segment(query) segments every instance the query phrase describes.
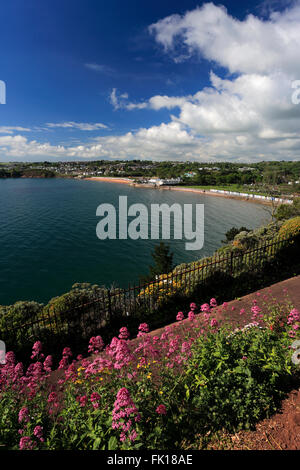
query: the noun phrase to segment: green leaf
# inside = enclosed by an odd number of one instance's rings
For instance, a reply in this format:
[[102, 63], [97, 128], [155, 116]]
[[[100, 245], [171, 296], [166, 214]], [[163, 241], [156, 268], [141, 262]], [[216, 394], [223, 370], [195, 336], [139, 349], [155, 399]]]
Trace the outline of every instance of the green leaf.
[[100, 439], [99, 437], [95, 439], [93, 445], [93, 450], [98, 450], [100, 446], [101, 442], [101, 437]]
[[114, 436], [113, 436], [109, 439], [108, 446], [108, 450], [116, 450], [117, 448], [117, 446], [118, 442], [116, 437]]

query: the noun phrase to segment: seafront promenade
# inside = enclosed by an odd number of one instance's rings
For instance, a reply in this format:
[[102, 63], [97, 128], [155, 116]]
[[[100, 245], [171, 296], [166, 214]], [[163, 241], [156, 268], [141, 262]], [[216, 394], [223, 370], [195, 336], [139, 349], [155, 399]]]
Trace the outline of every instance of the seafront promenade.
[[154, 183], [136, 183], [132, 178], [98, 177], [87, 177], [82, 179], [92, 181], [107, 182], [111, 183], [126, 184], [139, 188], [146, 188], [164, 190], [168, 190], [198, 193], [204, 195], [235, 199], [267, 205], [271, 205], [272, 203], [281, 204], [292, 204], [294, 200], [287, 198], [279, 198], [249, 193], [243, 193], [235, 191], [231, 191], [215, 189], [205, 189], [172, 185], [157, 185]]

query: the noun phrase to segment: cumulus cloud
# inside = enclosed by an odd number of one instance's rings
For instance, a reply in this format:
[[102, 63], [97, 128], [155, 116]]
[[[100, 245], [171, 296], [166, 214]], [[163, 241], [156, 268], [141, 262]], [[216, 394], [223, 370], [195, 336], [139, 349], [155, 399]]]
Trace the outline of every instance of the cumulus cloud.
[[[193, 146], [192, 156], [196, 158], [204, 154], [209, 157], [246, 158], [299, 158], [299, 145], [300, 107], [292, 103], [292, 83], [300, 74], [300, 64], [297, 53], [300, 49], [300, 4], [298, 3], [282, 12], [272, 12], [266, 21], [250, 14], [242, 22], [229, 15], [224, 7], [210, 3], [182, 15], [172, 15], [157, 22], [149, 27], [157, 42], [163, 46], [166, 53], [172, 55], [176, 62], [186, 60], [192, 55], [196, 53], [210, 61], [226, 68], [231, 75], [224, 79], [211, 70], [210, 77], [210, 85], [192, 95], [184, 96], [156, 95], [140, 103], [129, 102], [128, 94], [119, 95], [114, 88], [111, 95], [111, 101], [115, 109], [149, 109], [158, 110], [165, 108], [174, 112], [170, 116], [171, 123], [177, 123], [177, 129], [183, 130], [192, 138]], [[165, 132], [173, 132], [173, 127], [161, 124]], [[148, 136], [156, 134], [157, 127], [149, 128]], [[138, 132], [134, 138], [139, 141], [146, 132]], [[155, 135], [156, 146], [162, 136]]]
[[224, 160], [241, 161], [250, 161], [285, 159], [295, 160], [299, 159], [300, 145], [300, 137], [287, 133], [278, 137], [278, 133], [274, 136], [272, 129], [265, 129], [263, 134], [255, 136], [249, 133], [245, 134], [220, 133], [211, 137], [194, 135], [190, 130], [184, 128], [180, 122], [172, 121], [168, 123], [163, 123], [158, 126], [153, 126], [149, 128], [142, 128], [135, 132], [129, 132], [123, 135], [97, 137], [88, 143], [77, 145], [52, 145], [48, 142], [39, 142], [35, 140], [30, 140], [23, 136], [0, 136], [0, 158], [3, 154], [9, 159], [32, 157], [47, 158], [51, 157], [76, 159], [81, 158], [96, 158], [119, 159], [133, 158], [159, 160], [175, 160], [182, 161], [187, 160], [210, 161]]
[[[171, 54], [176, 62], [186, 60], [195, 53], [235, 74], [225, 79], [211, 71], [210, 78], [210, 85], [192, 95], [179, 97], [155, 95], [143, 103], [130, 103], [127, 99], [121, 100], [117, 98], [116, 89], [113, 96], [115, 109], [123, 108], [129, 110], [145, 108], [159, 110], [163, 108], [179, 110], [178, 114], [170, 116], [171, 121], [178, 124], [178, 129], [185, 130], [193, 139], [193, 152], [188, 155], [197, 158], [204, 155], [208, 157], [240, 159], [265, 158], [299, 159], [299, 141], [300, 107], [292, 103], [292, 83], [300, 74], [300, 64], [297, 53], [300, 49], [300, 3], [296, 4], [282, 12], [272, 12], [267, 20], [250, 15], [242, 21], [236, 19], [229, 15], [224, 7], [210, 3], [182, 15], [171, 15], [150, 26], [150, 30], [167, 54]], [[136, 140], [142, 136], [142, 132], [135, 135]]]
[[109, 98], [112, 105], [115, 110], [122, 109], [132, 110], [135, 109], [143, 109], [148, 107], [148, 103], [133, 103], [129, 102], [129, 96], [127, 92], [120, 94], [118, 94], [117, 89], [113, 88], [110, 94]]
[[[300, 7], [298, 3], [282, 12], [272, 12], [267, 20], [263, 20], [253, 15], [249, 15], [242, 21], [232, 17], [227, 12], [226, 8], [222, 6], [217, 6], [212, 3], [205, 4], [200, 8], [188, 12], [184, 15], [171, 15], [150, 26], [150, 31], [166, 51], [181, 52], [174, 57], [184, 60], [194, 53], [198, 53], [205, 58], [225, 67], [232, 73], [236, 72], [243, 73], [268, 73], [283, 70], [294, 75], [299, 75], [300, 71], [299, 55], [300, 43]], [[187, 52], [185, 56], [181, 53], [183, 48]]]
[[[230, 16], [224, 7], [209, 3], [183, 15], [172, 15], [149, 26], [154, 38], [175, 61], [181, 62], [196, 54], [210, 61], [213, 69], [210, 74], [208, 85], [191, 95], [178, 96], [156, 95], [139, 103], [129, 99], [128, 93], [120, 93], [114, 87], [110, 94], [110, 101], [115, 110], [132, 110], [148, 109], [157, 110], [166, 109], [170, 111], [169, 122], [121, 135], [99, 136], [82, 145], [53, 145], [30, 140], [23, 136], [0, 136], [0, 152], [14, 158], [31, 155], [77, 158], [135, 158], [159, 160], [186, 160], [215, 161], [219, 159], [237, 161], [282, 160], [300, 160], [300, 105], [292, 104], [292, 81], [300, 78], [300, 63], [298, 59], [300, 47], [300, 2], [281, 12], [272, 12], [266, 20], [249, 14], [243, 21]], [[102, 124], [83, 124], [70, 122], [59, 124], [48, 123], [49, 127], [73, 127], [94, 130], [104, 128]], [[225, 68], [226, 76], [214, 68], [214, 63]]]

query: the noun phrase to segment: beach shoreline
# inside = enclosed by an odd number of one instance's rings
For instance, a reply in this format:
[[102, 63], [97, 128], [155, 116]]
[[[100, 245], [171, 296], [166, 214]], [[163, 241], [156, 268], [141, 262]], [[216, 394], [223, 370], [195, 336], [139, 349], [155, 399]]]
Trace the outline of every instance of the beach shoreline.
[[262, 199], [256, 199], [249, 197], [240, 196], [220, 193], [215, 193], [210, 191], [197, 188], [186, 187], [176, 186], [156, 186], [153, 184], [148, 184], [134, 183], [134, 180], [130, 178], [112, 177], [87, 177], [82, 180], [96, 181], [113, 183], [124, 184], [130, 185], [137, 188], [142, 188], [164, 190], [169, 190], [187, 192], [198, 193], [205, 196], [212, 196], [243, 201], [258, 204], [262, 204], [268, 206], [272, 205], [271, 201], [267, 201]]

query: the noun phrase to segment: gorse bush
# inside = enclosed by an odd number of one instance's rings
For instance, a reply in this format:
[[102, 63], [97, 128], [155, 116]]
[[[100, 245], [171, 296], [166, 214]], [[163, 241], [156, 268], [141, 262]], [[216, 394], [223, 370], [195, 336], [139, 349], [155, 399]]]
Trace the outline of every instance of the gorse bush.
[[[194, 448], [204, 447], [208, 435], [219, 430], [233, 431], [244, 428], [249, 429], [260, 419], [272, 415], [298, 372], [298, 366], [291, 361], [291, 343], [299, 337], [300, 313], [288, 303], [280, 307], [265, 298], [260, 307], [255, 300], [251, 308], [252, 323], [233, 331], [227, 326], [220, 326], [211, 308], [216, 306], [216, 299], [211, 299], [210, 304], [202, 304], [199, 310], [193, 302], [185, 322], [183, 312], [178, 312], [176, 325], [167, 326], [159, 335], [150, 334], [147, 323], [140, 324], [137, 337], [131, 342], [128, 329], [124, 326], [105, 348], [101, 336], [91, 337], [88, 349], [90, 357], [73, 359], [70, 348], [64, 348], [58, 371], [52, 372], [52, 357], [42, 354], [42, 345], [39, 341], [34, 344], [31, 357], [32, 362], [26, 370], [11, 351], [6, 354], [6, 364], [0, 367], [0, 445], [8, 449], [167, 449], [182, 448], [183, 444]], [[224, 303], [219, 309], [230, 318], [228, 308]], [[246, 312], [241, 310], [241, 319]]]
[[279, 232], [279, 236], [290, 237], [294, 237], [299, 235], [300, 233], [300, 215], [296, 217], [291, 219], [285, 222], [280, 228]]

